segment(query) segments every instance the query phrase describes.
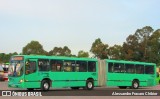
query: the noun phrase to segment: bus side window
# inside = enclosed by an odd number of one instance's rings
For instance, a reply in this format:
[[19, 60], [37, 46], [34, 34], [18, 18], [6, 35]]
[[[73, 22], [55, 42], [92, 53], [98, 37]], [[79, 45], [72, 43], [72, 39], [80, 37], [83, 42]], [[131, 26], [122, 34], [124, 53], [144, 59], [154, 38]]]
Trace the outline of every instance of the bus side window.
[[114, 71], [114, 67], [113, 63], [108, 63], [108, 70], [109, 72], [113, 72]]
[[88, 72], [96, 72], [96, 62], [94, 61], [89, 61], [88, 64]]
[[25, 74], [30, 74], [36, 72], [36, 62], [34, 61], [30, 61], [28, 66], [27, 64], [26, 66], [26, 70]]
[[76, 61], [70, 60], [65, 60], [63, 63], [65, 73], [66, 72], [74, 72], [75, 62]]
[[137, 64], [135, 65], [136, 73], [137, 74], [144, 74], [144, 65]]
[[50, 61], [51, 67], [50, 66], [52, 72], [53, 71], [57, 71], [57, 72], [62, 70], [62, 67], [63, 61], [59, 60], [52, 60]]
[[115, 63], [114, 66], [114, 72], [118, 73], [122, 73], [126, 72], [125, 69], [125, 65], [121, 63]]
[[39, 71], [49, 71], [50, 70], [50, 66], [49, 61], [48, 59], [39, 59], [38, 62]]
[[134, 64], [125, 64], [126, 73], [135, 73], [135, 68]]
[[76, 61], [76, 66], [77, 64], [76, 69], [80, 70], [78, 71], [80, 72], [86, 72], [87, 70], [87, 62], [85, 61]]
[[145, 68], [145, 74], [154, 74], [154, 66], [150, 65], [146, 65]]

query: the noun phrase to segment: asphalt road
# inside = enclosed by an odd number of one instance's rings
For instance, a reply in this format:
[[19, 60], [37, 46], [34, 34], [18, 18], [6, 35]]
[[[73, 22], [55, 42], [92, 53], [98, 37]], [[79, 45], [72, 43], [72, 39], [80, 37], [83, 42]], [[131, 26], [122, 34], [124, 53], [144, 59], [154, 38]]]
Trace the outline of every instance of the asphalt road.
[[[92, 89], [91, 91], [81, 89], [77, 90], [73, 90], [69, 88], [53, 89], [53, 88], [46, 92], [42, 92], [39, 90], [35, 90], [34, 92], [30, 92], [26, 90], [22, 90], [15, 88], [8, 88], [7, 83], [8, 82], [0, 82], [0, 90], [14, 90], [15, 92], [17, 91], [22, 93], [26, 92], [25, 93], [32, 95], [41, 95], [44, 97], [23, 97], [23, 99], [25, 98], [29, 99], [28, 98], [32, 99], [30, 98], [36, 99], [34, 98], [40, 99], [45, 98], [47, 95], [47, 99], [53, 99], [53, 95], [54, 97], [54, 99], [60, 99], [64, 98], [71, 99], [71, 98], [78, 99], [83, 99], [81, 98], [90, 99], [106, 99], [108, 97], [110, 99], [128, 99], [136, 98], [138, 97], [140, 99], [160, 99], [160, 85], [159, 85], [152, 87], [140, 87], [139, 89], [135, 90], [127, 88], [128, 89], [120, 89], [117, 87], [95, 87], [93, 91]], [[14, 99], [22, 99], [22, 97], [17, 97]], [[158, 97], [156, 94], [156, 92], [159, 95]], [[125, 94], [124, 96], [120, 96], [123, 94]], [[1, 98], [7, 98], [5, 97], [0, 97]], [[13, 94], [16, 96], [17, 96], [17, 94]], [[118, 96], [117, 94], [118, 92]], [[12, 98], [14, 98], [13, 96]], [[138, 95], [139, 94], [141, 95]], [[149, 95], [146, 95], [147, 94]], [[128, 95], [130, 96], [127, 96]]]

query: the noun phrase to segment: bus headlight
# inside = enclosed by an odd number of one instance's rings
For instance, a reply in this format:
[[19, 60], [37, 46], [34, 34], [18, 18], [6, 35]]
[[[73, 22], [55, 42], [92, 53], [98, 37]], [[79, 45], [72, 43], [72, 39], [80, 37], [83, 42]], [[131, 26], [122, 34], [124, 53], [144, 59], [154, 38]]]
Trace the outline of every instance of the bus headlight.
[[25, 81], [21, 79], [19, 82], [21, 83]]

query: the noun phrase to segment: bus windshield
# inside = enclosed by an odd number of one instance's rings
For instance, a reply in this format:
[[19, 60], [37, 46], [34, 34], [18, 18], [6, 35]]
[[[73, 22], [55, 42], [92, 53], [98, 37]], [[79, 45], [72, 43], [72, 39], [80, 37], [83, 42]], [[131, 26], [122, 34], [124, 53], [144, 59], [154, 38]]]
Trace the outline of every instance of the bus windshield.
[[10, 65], [9, 66], [8, 74], [9, 76], [18, 77], [22, 75], [23, 74], [23, 70], [24, 62], [22, 61], [11, 61]]

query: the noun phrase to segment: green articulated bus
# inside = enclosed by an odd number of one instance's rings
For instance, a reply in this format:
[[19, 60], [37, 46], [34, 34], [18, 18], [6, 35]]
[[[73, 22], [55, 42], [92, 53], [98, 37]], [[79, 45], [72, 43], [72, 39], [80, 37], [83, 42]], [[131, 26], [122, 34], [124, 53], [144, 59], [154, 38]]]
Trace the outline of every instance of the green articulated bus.
[[11, 57], [8, 75], [9, 80], [8, 85], [8, 87], [20, 88], [24, 88], [30, 90], [39, 89], [44, 90], [48, 90], [51, 88], [65, 88], [69, 87], [73, 89], [77, 89], [82, 88], [86, 89], [91, 90], [95, 87], [110, 86], [117, 86], [120, 88], [125, 88], [130, 87], [134, 89], [137, 89], [138, 87], [145, 86], [155, 86], [156, 84], [156, 66], [154, 63], [136, 62], [129, 61], [111, 60], [105, 59], [107, 60], [101, 60], [90, 58], [80, 58], [70, 57], [52, 56], [30, 55], [16, 55]]

